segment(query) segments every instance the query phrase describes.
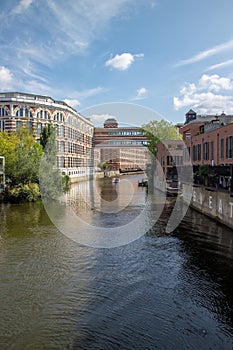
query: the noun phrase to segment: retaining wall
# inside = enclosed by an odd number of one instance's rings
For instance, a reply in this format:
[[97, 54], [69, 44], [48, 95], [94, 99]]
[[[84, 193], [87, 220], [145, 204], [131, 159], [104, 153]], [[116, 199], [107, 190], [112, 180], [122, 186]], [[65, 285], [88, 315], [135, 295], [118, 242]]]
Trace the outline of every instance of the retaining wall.
[[189, 184], [183, 184], [183, 197], [186, 202], [190, 202], [190, 204], [193, 208], [210, 217], [232, 228], [233, 228], [233, 196], [232, 194], [209, 189], [204, 187], [193, 187], [193, 192]]

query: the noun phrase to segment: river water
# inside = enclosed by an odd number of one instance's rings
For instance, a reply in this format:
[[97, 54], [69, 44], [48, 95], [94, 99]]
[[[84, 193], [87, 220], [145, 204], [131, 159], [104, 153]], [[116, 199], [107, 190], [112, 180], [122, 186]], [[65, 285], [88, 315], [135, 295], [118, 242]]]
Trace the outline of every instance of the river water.
[[[1, 219], [0, 234], [0, 311], [0, 349], [34, 350], [41, 349], [124, 349], [233, 349], [233, 231], [190, 209], [177, 229], [169, 234], [164, 232], [171, 209], [172, 200], [168, 200], [160, 219], [149, 232], [133, 242], [123, 246], [109, 249], [88, 247], [73, 241], [62, 234], [51, 222], [41, 202], [21, 205], [1, 205], [0, 214]], [[139, 188], [137, 193], [142, 199], [146, 197], [146, 190]], [[115, 198], [115, 189], [113, 185], [111, 195]], [[116, 214], [111, 220], [121, 220]]]

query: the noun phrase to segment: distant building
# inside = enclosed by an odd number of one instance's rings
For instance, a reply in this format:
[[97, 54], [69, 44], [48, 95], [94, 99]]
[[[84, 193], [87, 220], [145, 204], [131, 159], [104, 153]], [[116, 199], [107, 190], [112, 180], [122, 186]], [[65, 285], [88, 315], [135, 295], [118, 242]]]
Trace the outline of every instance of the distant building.
[[93, 139], [94, 127], [92, 123], [81, 115], [75, 110], [64, 102], [54, 100], [50, 97], [25, 93], [10, 92], [0, 93], [0, 130], [10, 133], [16, 131], [22, 126], [27, 126], [32, 132], [36, 140], [39, 140], [43, 128], [51, 123], [56, 129], [58, 153], [57, 158], [57, 165], [63, 173], [70, 175], [71, 177], [77, 177], [91, 175], [93, 168]]
[[148, 161], [148, 152], [146, 147], [147, 143], [147, 140], [143, 132], [137, 127], [119, 127], [115, 118], [109, 118], [104, 123], [104, 128], [95, 128], [94, 134], [95, 154], [95, 167], [97, 167], [99, 162], [104, 162], [108, 163], [108, 168], [113, 170], [128, 171], [143, 169], [144, 170]]
[[171, 180], [176, 180], [177, 178], [177, 174], [176, 167], [178, 166], [182, 166], [183, 164], [183, 141], [179, 140], [165, 140], [167, 141], [160, 142], [157, 146], [157, 160], [159, 163], [166, 179]]

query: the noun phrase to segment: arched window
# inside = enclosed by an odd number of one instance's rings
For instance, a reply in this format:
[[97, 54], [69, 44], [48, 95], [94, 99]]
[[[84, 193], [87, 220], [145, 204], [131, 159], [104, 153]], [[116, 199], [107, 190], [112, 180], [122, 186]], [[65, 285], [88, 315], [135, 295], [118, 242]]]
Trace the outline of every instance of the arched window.
[[21, 108], [16, 112], [16, 116], [19, 117], [23, 117], [23, 108]]

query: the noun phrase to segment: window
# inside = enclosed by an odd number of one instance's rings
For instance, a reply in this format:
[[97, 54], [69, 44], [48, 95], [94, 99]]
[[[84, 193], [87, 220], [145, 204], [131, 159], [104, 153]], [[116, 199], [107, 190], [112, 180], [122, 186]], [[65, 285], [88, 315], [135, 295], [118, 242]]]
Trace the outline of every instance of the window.
[[31, 132], [33, 131], [33, 123], [32, 122], [28, 122], [28, 127]]
[[0, 110], [0, 116], [3, 116], [1, 117], [5, 116], [5, 109], [1, 107]]
[[222, 138], [220, 142], [220, 158], [223, 159], [224, 159], [224, 139]]
[[42, 123], [38, 123], [37, 126], [37, 135], [41, 135], [42, 131]]
[[44, 110], [40, 110], [37, 114], [37, 118], [39, 119], [43, 119], [44, 116], [43, 111]]
[[209, 143], [207, 142], [206, 141], [203, 145], [203, 159], [205, 160], [209, 160]]
[[22, 121], [16, 121], [16, 130], [19, 130], [20, 127], [22, 127]]
[[229, 158], [227, 159], [232, 158], [232, 147], [233, 145], [232, 140], [232, 136], [231, 136], [227, 138], [226, 139], [226, 157]]
[[25, 112], [25, 117], [26, 117], [30, 116], [30, 113], [28, 109], [26, 107]]
[[214, 160], [214, 141], [211, 141], [210, 146], [210, 160]]
[[60, 127], [60, 137], [64, 137], [64, 127], [62, 124]]
[[3, 131], [5, 130], [5, 122], [0, 120], [0, 130]]
[[16, 116], [18, 117], [20, 117], [18, 116], [23, 117], [23, 112], [24, 112], [23, 108], [21, 108], [16, 112]]
[[58, 136], [58, 125], [56, 123], [54, 126], [55, 131], [55, 135]]
[[193, 146], [192, 149], [192, 160], [195, 161], [196, 161], [196, 146]]
[[64, 168], [65, 166], [65, 158], [64, 157], [60, 157], [60, 167]]
[[171, 156], [167, 156], [167, 166], [172, 166], [173, 164], [173, 157]]
[[65, 152], [65, 143], [66, 142], [62, 141], [60, 143], [60, 152]]

